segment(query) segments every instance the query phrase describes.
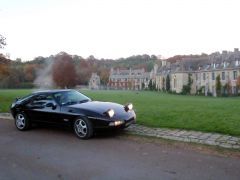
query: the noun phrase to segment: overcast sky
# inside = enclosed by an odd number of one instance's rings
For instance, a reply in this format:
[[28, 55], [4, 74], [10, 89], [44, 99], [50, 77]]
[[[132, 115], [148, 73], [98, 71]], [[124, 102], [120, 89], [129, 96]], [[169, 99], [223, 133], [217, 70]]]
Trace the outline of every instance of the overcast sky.
[[240, 47], [240, 0], [20, 0], [0, 0], [0, 34], [4, 35], [7, 39], [7, 45], [2, 53], [10, 53], [11, 59], [20, 58], [27, 60], [32, 59], [37, 56], [48, 56], [62, 51], [87, 57], [93, 55], [98, 58], [115, 58], [125, 57], [138, 54], [153, 54], [168, 57], [178, 54], [200, 54], [203, 52], [208, 53], [225, 50], [232, 51], [234, 47]]

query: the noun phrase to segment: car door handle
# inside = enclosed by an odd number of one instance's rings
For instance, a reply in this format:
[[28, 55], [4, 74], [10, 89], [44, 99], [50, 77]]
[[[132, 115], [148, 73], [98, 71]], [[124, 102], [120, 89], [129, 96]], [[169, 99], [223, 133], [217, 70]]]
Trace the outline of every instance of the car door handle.
[[39, 106], [35, 105], [37, 106], [32, 106], [31, 109], [43, 109], [44, 107], [45, 106], [37, 105]]

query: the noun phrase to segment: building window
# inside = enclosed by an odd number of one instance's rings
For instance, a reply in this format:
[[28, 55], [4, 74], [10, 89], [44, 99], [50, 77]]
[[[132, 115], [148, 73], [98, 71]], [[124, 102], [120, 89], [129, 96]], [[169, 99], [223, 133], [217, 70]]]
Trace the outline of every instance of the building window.
[[239, 64], [239, 60], [236, 60], [235, 63], [236, 66], [240, 65]]
[[216, 68], [216, 64], [214, 62], [213, 64], [213, 68], [215, 69]]
[[236, 80], [237, 78], [237, 71], [233, 71], [233, 79]]
[[216, 73], [212, 72], [212, 80], [215, 80], [215, 74]]
[[198, 80], [198, 74], [196, 74], [196, 80]]
[[225, 72], [222, 72], [222, 80], [225, 80]]
[[206, 80], [206, 75], [207, 74], [203, 73], [203, 80]]
[[176, 84], [177, 82], [176, 77], [174, 77], [174, 88], [176, 88]]

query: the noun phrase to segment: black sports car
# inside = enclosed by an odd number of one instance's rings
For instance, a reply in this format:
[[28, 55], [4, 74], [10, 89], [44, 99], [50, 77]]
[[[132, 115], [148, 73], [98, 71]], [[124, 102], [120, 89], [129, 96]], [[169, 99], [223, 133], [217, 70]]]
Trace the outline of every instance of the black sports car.
[[30, 128], [32, 122], [56, 123], [57, 124], [69, 125], [73, 128], [75, 133], [79, 138], [83, 139], [87, 139], [91, 137], [96, 129], [101, 128], [124, 128], [128, 126], [136, 121], [136, 116], [132, 104], [128, 104], [124, 106], [116, 103], [109, 102], [105, 102], [93, 101], [89, 98], [81, 93], [75, 90], [53, 90], [41, 91], [33, 93], [25, 97], [16, 100], [11, 106], [11, 113], [15, 120], [15, 124], [17, 128], [22, 131]]

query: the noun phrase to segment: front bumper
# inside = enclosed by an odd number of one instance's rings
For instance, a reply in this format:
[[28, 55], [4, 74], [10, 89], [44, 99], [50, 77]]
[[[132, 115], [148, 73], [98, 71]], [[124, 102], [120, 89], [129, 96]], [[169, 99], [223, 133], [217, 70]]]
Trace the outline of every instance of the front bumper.
[[134, 118], [136, 117], [132, 118], [128, 120], [119, 120], [118, 122], [118, 120], [110, 122], [109, 121], [109, 125], [107, 126], [111, 127], [115, 127], [118, 128], [119, 127], [124, 128], [130, 126], [132, 124], [136, 123], [136, 118]]
[[125, 128], [129, 126], [134, 123], [136, 123], [136, 115], [134, 111], [130, 111], [129, 113], [124, 115], [125, 116], [118, 116], [120, 115], [113, 117], [115, 118], [108, 118], [90, 117], [88, 116], [89, 120], [90, 118], [95, 129], [105, 129], [107, 128], [112, 129]]

